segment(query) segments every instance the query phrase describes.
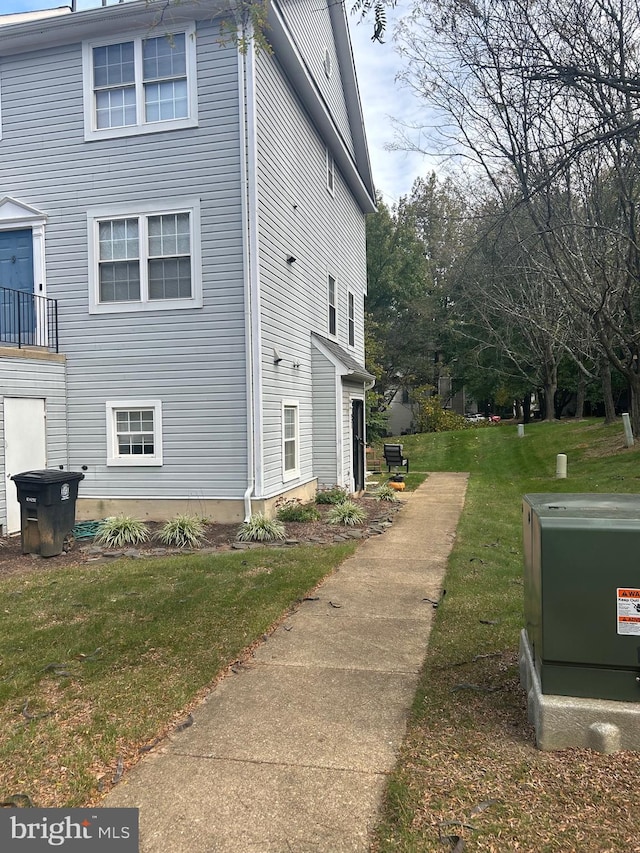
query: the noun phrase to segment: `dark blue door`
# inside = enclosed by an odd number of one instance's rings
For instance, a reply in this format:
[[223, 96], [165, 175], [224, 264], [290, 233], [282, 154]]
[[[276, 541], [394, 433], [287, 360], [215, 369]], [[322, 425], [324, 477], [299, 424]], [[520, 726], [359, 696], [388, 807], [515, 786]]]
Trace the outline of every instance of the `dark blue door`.
[[0, 340], [11, 343], [33, 343], [35, 328], [33, 261], [33, 241], [31, 229], [9, 231], [0, 231], [0, 289], [0, 327]]

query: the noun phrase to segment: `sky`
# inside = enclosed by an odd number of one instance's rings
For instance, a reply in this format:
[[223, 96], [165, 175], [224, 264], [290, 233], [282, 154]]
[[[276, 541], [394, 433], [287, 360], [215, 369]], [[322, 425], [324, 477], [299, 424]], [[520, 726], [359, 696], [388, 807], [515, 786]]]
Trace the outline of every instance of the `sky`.
[[[372, 25], [370, 21], [358, 24], [356, 16], [349, 15], [353, 47], [374, 181], [386, 204], [392, 205], [402, 196], [408, 194], [415, 179], [430, 173], [434, 165], [420, 154], [403, 151], [391, 151], [387, 148], [398, 139], [396, 123], [408, 125], [419, 121], [421, 107], [410, 91], [395, 80], [400, 68], [400, 61], [392, 39], [393, 22], [391, 18], [385, 42], [381, 44], [371, 42]], [[2, 13], [30, 11], [66, 5], [64, 0], [0, 0]], [[78, 9], [91, 8], [100, 5], [100, 0], [77, 0]]]

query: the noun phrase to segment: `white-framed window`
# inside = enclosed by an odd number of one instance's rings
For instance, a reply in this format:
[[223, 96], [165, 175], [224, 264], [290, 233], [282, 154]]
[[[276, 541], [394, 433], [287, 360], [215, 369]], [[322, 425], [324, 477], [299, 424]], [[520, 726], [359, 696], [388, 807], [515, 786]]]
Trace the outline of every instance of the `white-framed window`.
[[335, 337], [337, 333], [337, 285], [335, 277], [329, 274], [328, 277], [328, 334]]
[[335, 194], [335, 165], [333, 156], [327, 147], [326, 152], [326, 169], [327, 189], [333, 197]]
[[96, 41], [83, 43], [85, 140], [108, 138], [197, 126], [196, 48], [195, 26], [191, 25], [182, 31], [150, 37], [124, 37], [117, 41]]
[[294, 400], [283, 400], [282, 407], [282, 452], [283, 480], [286, 481], [299, 477], [300, 473], [299, 466], [299, 409], [298, 402]]
[[162, 466], [162, 405], [160, 400], [131, 399], [133, 400], [106, 401], [107, 449], [107, 466]]
[[355, 298], [353, 293], [349, 291], [348, 296], [348, 340], [349, 346], [354, 347], [355, 345]]
[[201, 273], [199, 200], [182, 198], [169, 201], [164, 205], [131, 203], [115, 207], [101, 207], [88, 210], [89, 264], [89, 313], [104, 313], [202, 307], [202, 277]]

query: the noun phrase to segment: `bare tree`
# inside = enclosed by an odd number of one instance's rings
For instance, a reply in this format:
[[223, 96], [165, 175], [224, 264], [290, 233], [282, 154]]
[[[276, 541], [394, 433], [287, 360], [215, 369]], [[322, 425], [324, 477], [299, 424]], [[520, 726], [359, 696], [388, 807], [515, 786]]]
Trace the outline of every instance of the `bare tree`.
[[640, 256], [637, 214], [639, 188], [638, 103], [640, 96], [640, 9], [636, 3], [595, 0], [589, 4], [539, 3], [529, 0], [507, 0], [496, 5], [491, 0], [420, 0], [399, 34], [407, 65], [406, 80], [440, 112], [441, 122], [436, 132], [441, 149], [466, 158], [485, 174], [502, 206], [526, 210], [545, 252], [545, 282], [563, 294], [590, 329], [613, 367], [622, 373], [630, 386], [633, 429], [640, 433]]

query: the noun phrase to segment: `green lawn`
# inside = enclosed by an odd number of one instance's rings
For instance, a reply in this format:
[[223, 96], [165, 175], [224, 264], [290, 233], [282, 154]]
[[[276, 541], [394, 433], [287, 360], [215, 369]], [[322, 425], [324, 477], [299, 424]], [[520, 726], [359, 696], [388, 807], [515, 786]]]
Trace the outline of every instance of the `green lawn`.
[[[640, 850], [634, 818], [640, 803], [640, 757], [631, 752], [609, 757], [582, 749], [545, 753], [536, 750], [517, 670], [518, 635], [523, 625], [521, 504], [523, 494], [539, 492], [640, 492], [640, 449], [625, 449], [621, 424], [606, 428], [596, 421], [528, 424], [524, 438], [518, 438], [516, 425], [501, 425], [448, 433], [402, 437], [412, 470], [470, 471], [467, 498], [445, 581], [447, 593], [437, 612], [425, 666], [398, 767], [389, 784], [384, 815], [374, 846], [376, 853], [443, 851], [464, 843], [464, 851], [527, 851], [531, 853], [599, 853]], [[556, 480], [556, 453], [568, 455], [568, 479]]]
[[356, 547], [350, 544], [328, 547], [265, 548], [214, 555], [197, 555], [160, 559], [124, 560], [65, 569], [41, 569], [3, 578], [0, 584], [0, 802], [24, 794], [38, 807], [81, 806], [95, 797], [121, 767], [137, 759], [141, 747], [170, 730], [222, 672]]

